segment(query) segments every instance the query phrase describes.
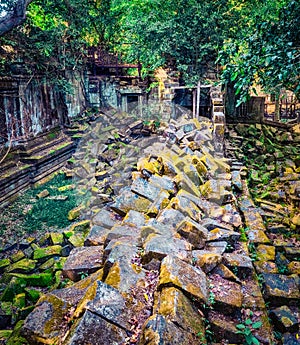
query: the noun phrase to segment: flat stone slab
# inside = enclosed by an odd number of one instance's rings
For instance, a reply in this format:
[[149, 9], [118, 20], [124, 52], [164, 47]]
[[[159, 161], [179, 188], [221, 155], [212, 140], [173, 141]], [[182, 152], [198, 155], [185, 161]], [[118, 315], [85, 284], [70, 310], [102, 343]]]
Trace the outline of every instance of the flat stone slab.
[[157, 218], [157, 222], [159, 222], [164, 225], [166, 225], [170, 228], [172, 229], [176, 229], [178, 225], [181, 221], [185, 219], [185, 215], [184, 215], [179, 211], [172, 208], [168, 208], [163, 210], [162, 211]]
[[192, 245], [187, 241], [169, 236], [162, 236], [154, 234], [150, 234], [147, 238], [143, 245], [144, 251], [143, 261], [148, 262], [152, 259], [157, 259], [161, 260], [168, 255], [175, 255], [182, 259], [187, 259], [190, 255], [192, 249]]
[[209, 276], [210, 288], [210, 292], [213, 294], [214, 298], [213, 308], [217, 307], [225, 314], [230, 314], [235, 311], [240, 309], [242, 305], [243, 299], [242, 290], [241, 285], [229, 280], [222, 278], [220, 275], [214, 274]]
[[121, 192], [121, 194], [117, 197], [116, 198], [114, 202], [110, 207], [118, 213], [124, 215], [130, 211], [131, 210], [133, 210], [144, 213], [147, 213], [148, 209], [150, 208], [151, 202], [150, 200], [140, 196], [136, 194], [131, 191], [130, 187], [125, 187]]
[[268, 299], [275, 304], [279, 303], [280, 300], [285, 299], [300, 299], [299, 280], [299, 276], [295, 275], [289, 276], [278, 274], [269, 274], [263, 273], [264, 284], [265, 288], [265, 294]]
[[246, 275], [252, 275], [254, 270], [254, 269], [251, 258], [249, 256], [240, 254], [229, 253], [225, 253], [223, 256], [223, 263], [231, 269], [237, 269], [239, 273], [239, 275], [245, 276]]
[[191, 265], [175, 257], [171, 256], [167, 256], [162, 260], [159, 279], [159, 287], [163, 287], [164, 285], [171, 284], [178, 288], [180, 288], [199, 300], [207, 302], [208, 298], [207, 280], [206, 276], [202, 270]]
[[199, 249], [199, 248], [203, 248], [208, 235], [208, 230], [204, 227], [199, 224], [188, 217], [187, 216], [184, 220], [179, 223], [177, 228], [176, 229], [177, 232], [190, 243], [194, 246], [192, 247]]
[[102, 226], [98, 225], [93, 225], [89, 233], [85, 239], [84, 244], [87, 246], [99, 246], [104, 245], [107, 235], [110, 231], [110, 229], [108, 229]]
[[299, 331], [299, 310], [297, 316], [297, 312], [291, 310], [288, 306], [284, 305], [270, 311], [270, 315], [274, 323], [279, 330], [284, 333], [285, 332], [297, 332], [298, 329]]
[[[147, 344], [156, 345], [166, 344], [179, 345], [185, 344], [188, 345], [193, 345], [197, 344], [198, 339], [194, 335], [178, 326], [167, 318], [161, 315], [155, 314], [148, 319], [145, 324], [143, 328], [142, 335], [139, 344], [142, 345], [149, 345]], [[201, 344], [207, 344], [205, 342]]]
[[193, 260], [197, 265], [201, 267], [202, 270], [206, 273], [207, 273], [211, 271], [218, 265], [222, 262], [222, 255], [218, 253], [211, 252], [207, 250], [195, 250], [193, 251], [192, 252]]
[[98, 315], [91, 312], [88, 309], [84, 314], [84, 315], [74, 327], [73, 325], [73, 330], [72, 334], [69, 338], [64, 344], [69, 345], [79, 345], [77, 344], [86, 345], [102, 345], [121, 344], [125, 343], [125, 339], [128, 337], [125, 330], [109, 322]]
[[145, 214], [142, 213], [137, 211], [131, 210], [126, 214], [126, 215], [123, 220], [123, 224], [128, 224], [139, 227], [144, 226], [146, 221], [146, 217]]
[[[200, 334], [205, 334], [205, 326], [201, 315], [194, 309], [190, 300], [179, 290], [173, 287], [169, 287], [167, 288], [163, 288], [155, 302], [155, 306], [157, 307], [157, 313], [164, 316], [171, 321], [176, 324], [180, 325], [180, 327], [196, 336]], [[206, 344], [205, 337], [203, 337], [204, 344]]]
[[71, 252], [64, 266], [63, 271], [63, 275], [74, 281], [80, 280], [82, 274], [88, 274], [93, 273], [98, 270], [103, 266], [102, 262], [103, 252], [103, 246], [93, 246], [91, 247], [84, 247], [74, 248]]
[[100, 281], [96, 281], [96, 291], [95, 296], [93, 300], [87, 303], [86, 309], [95, 314], [105, 319], [110, 322], [128, 330], [130, 329], [130, 325], [126, 316], [126, 309], [125, 300], [119, 291], [111, 286], [104, 283]]
[[131, 191], [153, 202], [158, 196], [161, 190], [162, 189], [153, 184], [148, 182], [146, 179], [140, 178], [136, 178], [133, 182], [131, 186]]
[[34, 310], [28, 315], [24, 322], [21, 333], [29, 342], [30, 344], [34, 344], [39, 343], [38, 339], [41, 338], [44, 344], [52, 344], [59, 343], [66, 329], [64, 329], [63, 325], [66, 324], [64, 320], [65, 316], [73, 305], [51, 294], [46, 295], [41, 297], [36, 306]]
[[116, 223], [120, 222], [120, 221], [118, 217], [115, 213], [110, 211], [103, 208], [93, 217], [92, 222], [93, 224], [97, 225], [102, 226], [108, 229], [112, 228]]

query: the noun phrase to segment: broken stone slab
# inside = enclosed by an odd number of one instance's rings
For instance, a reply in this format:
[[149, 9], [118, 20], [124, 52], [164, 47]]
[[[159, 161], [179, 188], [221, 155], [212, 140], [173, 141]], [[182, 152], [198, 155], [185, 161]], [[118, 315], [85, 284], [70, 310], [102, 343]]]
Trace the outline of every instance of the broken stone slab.
[[180, 172], [174, 177], [174, 181], [180, 190], [181, 188], [182, 190], [192, 194], [197, 197], [200, 197], [201, 195], [199, 188], [196, 186], [184, 172]]
[[157, 222], [159, 222], [163, 225], [167, 225], [170, 229], [175, 229], [182, 220], [185, 219], [185, 215], [184, 215], [179, 211], [168, 207], [160, 212], [157, 218]]
[[34, 260], [45, 259], [56, 255], [60, 255], [61, 253], [62, 247], [59, 245], [55, 245], [51, 246], [42, 248], [38, 248], [34, 250], [33, 257]]
[[240, 284], [234, 282], [223, 278], [217, 274], [213, 274], [209, 276], [209, 280], [210, 292], [214, 296], [212, 306], [215, 309], [219, 310], [223, 313], [229, 315], [241, 309], [243, 300], [242, 288]]
[[218, 220], [210, 218], [203, 218], [200, 222], [201, 225], [205, 227], [210, 231], [214, 230], [216, 228], [223, 229], [229, 231], [233, 231], [234, 229], [232, 225], [224, 223]]
[[275, 326], [279, 331], [283, 333], [288, 332], [297, 332], [298, 329], [299, 331], [299, 315], [296, 310], [291, 310], [288, 306], [284, 305], [270, 311], [270, 316]]
[[198, 223], [201, 218], [201, 212], [199, 208], [192, 201], [180, 196], [176, 196], [171, 199], [170, 203], [170, 207], [181, 212], [184, 216], [190, 217], [192, 219]]
[[172, 227], [171, 229], [168, 225], [163, 224], [155, 219], [150, 219], [145, 226], [141, 227], [140, 230], [140, 242], [143, 244], [146, 240], [149, 235], [153, 234], [160, 235], [166, 237], [174, 237], [175, 231]]
[[27, 317], [24, 322], [21, 332], [22, 336], [31, 344], [52, 344], [59, 343], [66, 329], [67, 325], [65, 318], [72, 306], [72, 304], [57, 297], [55, 295], [47, 294], [40, 298], [35, 308]]
[[104, 245], [106, 247], [109, 243], [112, 240], [116, 240], [122, 237], [122, 238], [129, 237], [138, 239], [140, 235], [140, 230], [136, 226], [132, 226], [128, 224], [121, 225], [121, 224], [113, 227], [109, 232], [106, 237]]
[[192, 304], [190, 300], [179, 290], [173, 287], [166, 287], [168, 288], [163, 288], [156, 300], [154, 308], [157, 314], [162, 315], [167, 319], [178, 325], [186, 331], [190, 333], [195, 337], [195, 341], [202, 333], [202, 344], [206, 344], [205, 333], [205, 326], [202, 317]]
[[127, 334], [125, 330], [121, 328], [101, 317], [87, 310], [84, 314], [82, 318], [77, 321], [72, 327], [70, 335], [64, 343], [66, 345], [75, 345], [79, 344], [84, 345], [100, 345], [122, 344], [126, 342]]
[[241, 282], [239, 278], [227, 267], [221, 263], [213, 269], [212, 273], [215, 274], [216, 274], [227, 280], [228, 280], [241, 284]]
[[[141, 338], [139, 344], [142, 345], [150, 344], [153, 345], [168, 344], [181, 345], [179, 344], [194, 345], [200, 342], [192, 333], [186, 331], [174, 323], [163, 316], [158, 314], [154, 314], [147, 320], [143, 327]], [[200, 344], [207, 344], [205, 342]]]
[[158, 214], [158, 213], [169, 205], [169, 193], [165, 191], [161, 191], [156, 198], [149, 208], [147, 214], [152, 217]]
[[220, 254], [211, 252], [207, 250], [193, 250], [192, 252], [193, 262], [194, 262], [206, 273], [210, 272], [211, 271], [218, 265], [222, 262], [222, 255]]
[[131, 191], [130, 187], [124, 187], [121, 192], [120, 195], [115, 198], [114, 203], [110, 206], [113, 210], [122, 215], [124, 215], [130, 211], [131, 210], [133, 210], [144, 213], [148, 213], [147, 212], [151, 204], [150, 200], [143, 197], [141, 197]]
[[240, 254], [229, 253], [225, 253], [223, 256], [223, 262], [230, 270], [234, 271], [236, 270], [238, 274], [239, 278], [244, 278], [248, 276], [252, 276], [254, 272], [254, 268], [252, 262], [252, 261], [249, 256]]
[[275, 262], [271, 261], [264, 261], [263, 259], [261, 260], [256, 261], [253, 263], [255, 268], [258, 274], [259, 273], [279, 273], [278, 270], [278, 268]]
[[147, 263], [153, 259], [161, 260], [168, 255], [175, 255], [184, 260], [188, 260], [190, 256], [190, 253], [192, 249], [192, 245], [184, 240], [172, 237], [169, 235], [165, 236], [161, 236], [156, 234], [150, 234], [145, 241], [143, 245], [144, 250], [143, 261], [145, 263]]
[[222, 314], [222, 313], [215, 311], [211, 311], [208, 316], [208, 320], [209, 320], [214, 337], [214, 341], [220, 342], [223, 344], [224, 340], [225, 340], [233, 344], [239, 344], [243, 343], [243, 336], [237, 333], [238, 329], [237, 330], [236, 326], [240, 321], [231, 316]]
[[[103, 260], [105, 260], [105, 271], [106, 271], [117, 261], [122, 257], [126, 257], [131, 261], [138, 256], [139, 251], [138, 247], [134, 243], [132, 239], [133, 238], [119, 238], [121, 239], [113, 240], [111, 241], [104, 251]], [[125, 240], [128, 239], [128, 241]]]
[[144, 226], [147, 218], [148, 217], [144, 214], [140, 212], [132, 210], [130, 210], [126, 215], [123, 220], [123, 224], [129, 224], [135, 226], [140, 227]]
[[162, 189], [150, 183], [145, 179], [141, 178], [136, 178], [133, 182], [131, 186], [131, 191], [139, 195], [140, 196], [150, 200], [150, 201], [154, 202], [161, 190]]
[[33, 271], [35, 268], [36, 266], [36, 262], [37, 261], [25, 258], [12, 264], [5, 268], [5, 272], [24, 272], [22, 273]]
[[149, 179], [149, 182], [154, 185], [161, 188], [161, 189], [165, 190], [169, 193], [172, 194], [176, 194], [177, 192], [177, 187], [172, 178], [169, 177], [164, 175], [162, 176], [155, 174], [156, 175], [152, 175]]
[[187, 217], [179, 223], [177, 228], [176, 231], [184, 238], [190, 243], [192, 244], [194, 248], [199, 249], [204, 247], [208, 234], [208, 232], [206, 228], [202, 226], [198, 223]]
[[103, 226], [105, 228], [109, 229], [113, 227], [116, 223], [120, 222], [119, 216], [112, 212], [103, 208], [93, 217], [92, 222], [92, 223], [99, 226]]
[[84, 244], [86, 246], [99, 246], [104, 245], [105, 241], [107, 236], [110, 231], [110, 229], [108, 229], [102, 226], [97, 225], [93, 225], [89, 233], [85, 239]]
[[96, 291], [93, 300], [89, 301], [86, 305], [86, 309], [95, 314], [120, 327], [124, 329], [130, 330], [131, 325], [127, 316], [126, 309], [127, 309], [124, 297], [121, 294], [117, 289], [100, 281], [96, 281]]
[[122, 293], [130, 293], [131, 289], [136, 286], [140, 284], [145, 277], [145, 271], [139, 266], [130, 261], [134, 258], [126, 257], [122, 256], [111, 266], [107, 275], [104, 282], [109, 285], [117, 289]]
[[101, 268], [102, 268], [103, 246], [93, 246], [91, 247], [84, 247], [74, 248], [71, 252], [63, 268], [63, 275], [74, 281], [80, 280], [82, 275], [89, 274], [93, 273]]
[[158, 287], [162, 288], [166, 285], [172, 285], [183, 290], [198, 300], [202, 301], [207, 303], [208, 297], [207, 278], [203, 271], [199, 268], [197, 268], [173, 256], [169, 255], [162, 260], [159, 279]]
[[215, 228], [208, 233], [207, 241], [222, 241], [224, 240], [234, 247], [235, 243], [237, 242], [241, 235], [237, 232], [225, 230], [226, 229]]
[[217, 241], [215, 242], [210, 242], [206, 243], [206, 245], [205, 249], [208, 251], [215, 253], [223, 254], [226, 251], [228, 244], [226, 241]]
[[243, 300], [243, 304], [245, 308], [248, 308], [254, 311], [257, 310], [265, 310], [266, 307], [264, 299], [259, 285], [257, 281], [252, 279], [251, 277], [250, 277], [245, 280], [243, 280], [242, 285]]
[[257, 256], [257, 260], [270, 261], [274, 261], [275, 259], [275, 248], [274, 246], [259, 244], [256, 249]]
[[263, 273], [262, 276], [263, 276], [265, 291], [265, 296], [273, 305], [277, 305], [283, 302], [292, 300], [296, 300], [300, 298], [299, 281], [299, 275], [294, 275], [288, 276], [280, 274], [275, 274]]

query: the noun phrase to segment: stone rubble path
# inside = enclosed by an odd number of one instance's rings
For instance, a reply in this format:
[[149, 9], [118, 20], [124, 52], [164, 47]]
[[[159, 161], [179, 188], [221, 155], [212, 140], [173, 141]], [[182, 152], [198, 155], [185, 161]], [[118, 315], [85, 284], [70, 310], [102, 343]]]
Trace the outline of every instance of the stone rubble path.
[[[268, 272], [258, 277], [247, 244], [252, 243], [263, 253], [270, 244], [262, 218], [250, 197], [245, 180], [245, 167], [237, 160], [224, 157], [215, 151], [212, 124], [207, 118], [197, 120], [184, 117], [170, 123], [153, 134], [153, 128], [147, 131], [141, 121], [126, 122], [115, 114], [104, 116], [105, 123], [94, 124], [94, 130], [82, 143], [75, 155], [79, 163], [74, 169], [81, 192], [92, 190], [92, 197], [83, 224], [74, 228], [68, 235], [73, 248], [67, 257], [62, 270], [63, 275], [74, 281], [73, 285], [42, 295], [35, 307], [22, 324], [17, 335], [23, 337], [30, 344], [98, 345], [125, 344], [192, 344], [241, 344], [246, 341], [256, 344], [297, 344], [296, 334], [299, 322], [294, 315], [299, 299], [299, 275], [285, 276]], [[276, 340], [269, 318], [266, 302], [277, 306], [271, 310], [275, 320], [281, 320], [282, 342]], [[286, 321], [286, 315], [290, 315], [290, 321]], [[263, 277], [263, 290], [260, 286]]]

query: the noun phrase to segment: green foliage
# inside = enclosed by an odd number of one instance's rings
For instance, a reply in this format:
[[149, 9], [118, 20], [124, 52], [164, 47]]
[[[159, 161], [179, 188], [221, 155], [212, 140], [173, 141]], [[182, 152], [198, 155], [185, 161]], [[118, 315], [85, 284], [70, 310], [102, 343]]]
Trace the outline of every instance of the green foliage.
[[252, 334], [253, 330], [258, 329], [262, 326], [262, 322], [254, 322], [250, 319], [246, 319], [244, 323], [241, 323], [235, 326], [239, 330], [235, 333], [240, 334], [242, 334], [243, 335], [245, 340], [244, 344], [247, 345], [260, 345], [260, 343], [258, 339]]
[[[219, 54], [219, 62], [225, 67], [222, 76], [224, 84], [233, 84], [235, 93], [239, 98], [238, 104], [247, 100], [251, 91], [255, 93], [255, 84], [260, 84], [267, 92], [271, 92], [279, 96], [280, 88], [286, 88], [291, 90], [298, 94], [300, 93], [299, 73], [300, 73], [299, 37], [300, 19], [300, 5], [299, 1], [291, 1], [279, 0], [275, 1], [268, 1], [263, 4], [259, 1], [251, 1], [252, 10], [248, 1], [244, 2], [249, 5], [239, 12], [238, 16], [242, 24], [240, 32], [227, 39], [222, 49]], [[246, 23], [247, 19], [251, 19]]]

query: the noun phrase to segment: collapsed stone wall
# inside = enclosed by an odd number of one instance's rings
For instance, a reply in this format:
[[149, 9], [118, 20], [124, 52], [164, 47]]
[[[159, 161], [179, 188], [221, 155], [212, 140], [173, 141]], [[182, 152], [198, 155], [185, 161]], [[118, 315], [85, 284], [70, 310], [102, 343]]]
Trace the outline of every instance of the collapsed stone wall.
[[[125, 121], [123, 116], [115, 113], [111, 117], [103, 115], [102, 126], [93, 126], [96, 130], [76, 153], [79, 163], [73, 173], [79, 177], [78, 185], [81, 191], [91, 188], [93, 196], [88, 207], [87, 219], [63, 234], [60, 238], [52, 236], [48, 238], [48, 249], [30, 244], [37, 267], [49, 268], [49, 257], [65, 256], [62, 273], [75, 283], [67, 287], [54, 290], [40, 297], [34, 309], [16, 329], [10, 338], [16, 340], [21, 334], [23, 343], [36, 344], [155, 344], [241, 344], [245, 339], [245, 332], [260, 344], [275, 344], [264, 299], [246, 243], [241, 240], [241, 232], [247, 220], [247, 236], [258, 245], [266, 245], [265, 227], [249, 196], [245, 182], [245, 168], [238, 160], [225, 158], [215, 150], [213, 136], [214, 129], [209, 119], [192, 120], [187, 118], [171, 122], [159, 131], [161, 135], [139, 139], [138, 158], [134, 154], [137, 141], [128, 142], [129, 134], [135, 136], [145, 130], [141, 120], [121, 131]], [[292, 275], [288, 280], [288, 289], [284, 290], [280, 280], [268, 280], [264, 282], [269, 303], [276, 303], [279, 294], [284, 294], [284, 300], [294, 304], [299, 298], [299, 277]], [[16, 268], [9, 268], [6, 278], [21, 278]], [[293, 324], [283, 326], [286, 333], [293, 332], [299, 323], [296, 319]], [[127, 156], [128, 170], [122, 159], [127, 146], [131, 155]], [[120, 146], [118, 152], [113, 156], [112, 144]], [[56, 268], [55, 278], [59, 278], [61, 270]], [[54, 265], [59, 267], [57, 258]], [[111, 188], [108, 194], [107, 185]]]

